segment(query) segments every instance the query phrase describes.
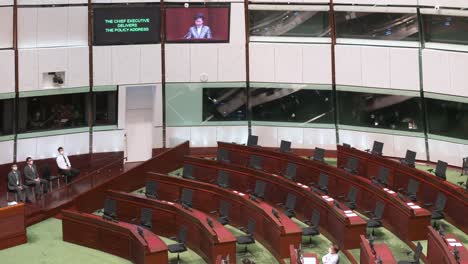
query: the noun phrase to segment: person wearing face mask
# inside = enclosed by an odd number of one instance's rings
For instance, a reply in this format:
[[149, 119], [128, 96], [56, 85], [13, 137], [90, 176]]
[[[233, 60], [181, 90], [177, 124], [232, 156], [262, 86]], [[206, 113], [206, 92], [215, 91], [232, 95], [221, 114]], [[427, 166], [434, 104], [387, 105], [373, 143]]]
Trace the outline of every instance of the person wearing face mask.
[[[28, 157], [26, 160], [27, 164], [24, 168], [24, 173], [25, 177], [26, 185], [31, 186], [35, 188], [35, 191], [36, 199], [38, 199], [42, 196], [43, 192], [47, 193], [49, 188], [49, 184], [47, 180], [40, 178], [39, 175], [37, 168], [32, 158]], [[43, 189], [41, 187], [42, 185]]]
[[339, 247], [336, 245], [331, 245], [329, 249], [329, 253], [322, 257], [322, 263], [325, 264], [339, 264], [339, 257], [338, 253], [339, 251]]
[[26, 186], [22, 184], [21, 175], [20, 171], [18, 171], [17, 165], [13, 164], [11, 168], [12, 169], [8, 174], [8, 190], [16, 192], [18, 196], [18, 199], [22, 202], [30, 202], [31, 193], [29, 188]]
[[72, 168], [71, 162], [70, 161], [64, 151], [63, 147], [59, 147], [58, 150], [59, 154], [56, 159], [56, 162], [59, 169], [59, 172], [62, 174], [67, 178], [67, 182], [70, 183], [73, 179], [74, 178], [79, 175], [80, 171], [78, 169]]

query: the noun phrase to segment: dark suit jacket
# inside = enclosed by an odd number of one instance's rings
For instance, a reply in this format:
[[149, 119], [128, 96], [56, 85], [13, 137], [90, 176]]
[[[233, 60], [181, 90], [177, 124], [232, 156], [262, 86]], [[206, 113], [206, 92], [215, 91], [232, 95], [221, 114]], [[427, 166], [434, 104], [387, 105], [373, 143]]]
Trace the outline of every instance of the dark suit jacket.
[[38, 176], [38, 172], [36, 167], [37, 166], [33, 164], [32, 167], [34, 168], [34, 172], [27, 164], [24, 168], [24, 172], [26, 184], [30, 184], [35, 182], [34, 181]]
[[191, 26], [189, 29], [188, 33], [185, 36], [186, 39], [211, 39], [212, 37], [211, 31], [209, 27], [207, 26], [202, 26], [200, 34], [198, 34], [197, 27], [195, 26]]
[[[8, 175], [8, 189], [11, 190], [16, 190], [16, 186], [17, 187], [22, 185], [21, 175], [20, 171], [16, 171], [16, 178], [15, 175], [13, 172], [14, 171], [10, 171]], [[17, 184], [17, 181], [19, 181], [19, 184]]]

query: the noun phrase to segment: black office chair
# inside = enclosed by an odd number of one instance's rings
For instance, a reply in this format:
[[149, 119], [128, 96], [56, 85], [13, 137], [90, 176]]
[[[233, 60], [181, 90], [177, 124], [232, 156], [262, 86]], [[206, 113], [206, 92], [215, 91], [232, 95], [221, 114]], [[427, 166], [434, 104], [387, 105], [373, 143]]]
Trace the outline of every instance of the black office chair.
[[116, 209], [117, 203], [116, 205], [116, 200], [106, 198], [104, 206], [103, 214], [102, 218], [106, 220], [113, 221], [115, 221], [117, 218]]
[[325, 155], [325, 149], [320, 148], [316, 147], [314, 151], [314, 155], [311, 158], [312, 160], [325, 163], [325, 159], [324, 161]]
[[171, 237], [170, 239], [177, 241], [177, 243], [169, 245], [168, 244], [168, 249], [170, 253], [177, 253], [177, 263], [180, 263], [180, 253], [187, 251], [187, 248], [185, 244], [186, 242], [187, 231], [186, 227], [182, 225], [179, 230], [179, 233], [177, 237]]
[[371, 177], [372, 182], [378, 185], [380, 185], [386, 187], [388, 186], [389, 171], [387, 168], [383, 167], [379, 167], [378, 176], [376, 177]]
[[382, 155], [383, 151], [383, 149], [384, 143], [378, 141], [374, 141], [373, 146], [371, 152], [372, 154], [377, 155]]
[[435, 171], [432, 169], [427, 170], [430, 172], [433, 172], [437, 177], [443, 180], [446, 180], [446, 172], [448, 165], [448, 163], [440, 160], [438, 160]]
[[13, 194], [15, 197], [15, 201], [18, 202], [18, 195], [16, 191], [12, 190], [11, 191], [8, 187], [8, 182], [7, 184], [6, 197], [6, 201], [9, 202], [10, 202], [9, 198], [9, 194], [12, 193], [13, 193]]
[[280, 152], [290, 152], [291, 150], [291, 142], [289, 141], [281, 140], [280, 147]]
[[398, 264], [419, 264], [420, 262], [420, 257], [422, 253], [423, 248], [420, 242], [418, 242], [417, 245], [416, 249], [414, 253], [413, 260], [407, 261], [399, 261]]
[[348, 172], [353, 174], [357, 174], [357, 172], [359, 161], [354, 157], [349, 157], [347, 161], [347, 163], [345, 167], [344, 166], [344, 170]]
[[183, 188], [182, 191], [181, 197], [180, 199], [180, 203], [182, 206], [183, 207], [187, 209], [190, 208], [192, 208], [193, 192], [193, 190], [187, 188]]
[[351, 148], [351, 145], [347, 143], [342, 143], [343, 148], [344, 147]]
[[224, 170], [219, 170], [218, 173], [217, 181], [217, 185], [223, 188], [229, 188], [229, 172], [223, 171]]
[[[445, 195], [441, 193], [439, 193], [436, 200], [434, 207], [434, 208], [432, 211], [431, 219], [436, 221], [439, 220], [444, 219], [444, 211], [446, 204], [447, 199]], [[425, 206], [428, 207], [432, 206], [432, 203], [425, 203]]]
[[375, 236], [374, 229], [377, 228], [382, 227], [383, 225], [381, 220], [382, 220], [383, 215], [385, 206], [383, 203], [379, 202], [377, 202], [376, 205], [374, 212], [367, 211], [366, 213], [370, 213], [371, 216], [367, 222], [367, 228], [371, 228], [372, 229], [371, 233], [374, 237]]
[[[408, 186], [407, 185], [406, 195], [410, 201], [415, 202], [417, 201], [417, 193], [419, 188], [420, 182], [413, 179], [409, 179]], [[399, 187], [398, 191], [402, 191], [404, 189], [400, 188]]]
[[246, 246], [245, 247], [243, 253], [247, 253], [248, 251], [248, 245], [256, 243], [255, 242], [254, 235], [256, 222], [252, 219], [249, 218], [248, 221], [247, 231], [245, 228], [238, 228], [241, 230], [245, 232], [247, 234], [236, 238], [237, 244]]
[[416, 155], [417, 153], [410, 150], [407, 150], [406, 154], [404, 159], [400, 160], [402, 164], [407, 165], [405, 166], [413, 167], [414, 169], [415, 165]]
[[462, 164], [462, 168], [460, 176], [462, 176], [466, 174], [468, 174], [468, 157], [464, 157], [466, 158], [463, 158]]
[[326, 174], [322, 173], [321, 172], [319, 176], [318, 189], [321, 191], [326, 194], [328, 194], [329, 190], [328, 191], [329, 176]]
[[230, 163], [229, 155], [229, 151], [226, 149], [219, 149], [218, 147], [217, 156], [217, 161], [228, 163]]
[[286, 169], [285, 173], [284, 174], [285, 178], [286, 178], [292, 181], [295, 181], [297, 169], [297, 165], [292, 163], [288, 163]]
[[153, 181], [147, 181], [145, 185], [145, 196], [148, 198], [153, 199], [157, 199], [157, 182]]
[[42, 177], [49, 182], [50, 190], [54, 189], [53, 188], [53, 182], [56, 181], [57, 183], [57, 188], [60, 188], [60, 176], [52, 176], [51, 173], [49, 166], [46, 164], [44, 164], [42, 168]]
[[[350, 187], [350, 188], [347, 195], [345, 205], [349, 208], [353, 210], [356, 209], [356, 205], [357, 195], [358, 190], [354, 187]], [[344, 194], [343, 196], [342, 196], [337, 197], [342, 199], [345, 198]]]
[[258, 136], [253, 135], [249, 135], [248, 137], [247, 146], [257, 146], [258, 144]]
[[229, 203], [222, 200], [220, 200], [220, 205], [218, 221], [223, 225], [229, 224], [229, 211], [230, 205]]
[[249, 160], [249, 167], [259, 170], [263, 169], [262, 168], [262, 157], [256, 155], [252, 155]]
[[182, 176], [182, 178], [186, 179], [195, 180], [195, 177], [193, 176], [194, 172], [193, 174], [194, 169], [192, 165], [188, 164], [184, 164]]
[[152, 224], [153, 211], [151, 209], [147, 208], [141, 208], [141, 212], [140, 223], [141, 226], [150, 230], [152, 230], [153, 225]]
[[309, 239], [309, 245], [313, 246], [312, 241], [312, 237], [320, 234], [319, 230], [320, 214], [318, 210], [314, 209], [312, 214], [311, 221], [307, 220], [303, 221], [309, 226], [302, 229], [302, 235], [307, 237], [308, 235]]
[[284, 214], [290, 218], [295, 216], [295, 207], [297, 198], [295, 195], [288, 193], [286, 200], [286, 201], [284, 208]]
[[264, 181], [258, 180], [257, 179], [255, 186], [254, 192], [253, 194], [256, 198], [263, 199], [265, 198], [266, 183]]

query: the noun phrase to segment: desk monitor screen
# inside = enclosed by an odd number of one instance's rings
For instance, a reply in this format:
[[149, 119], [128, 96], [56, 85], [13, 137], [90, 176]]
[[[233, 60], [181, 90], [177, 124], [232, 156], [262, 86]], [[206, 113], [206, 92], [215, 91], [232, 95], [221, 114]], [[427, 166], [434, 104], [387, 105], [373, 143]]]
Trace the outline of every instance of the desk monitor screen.
[[230, 5], [224, 5], [220, 6], [215, 6], [207, 7], [197, 6], [185, 8], [181, 6], [179, 7], [166, 7], [166, 42], [171, 43], [211, 43], [218, 42], [225, 43], [229, 42], [229, 31], [230, 9]]
[[130, 4], [125, 6], [121, 5], [113, 6], [103, 5], [97, 5], [93, 7], [93, 45], [108, 45], [143, 44], [151, 44], [160, 42], [160, 9], [159, 5], [149, 4]]
[[185, 188], [183, 188], [182, 192], [181, 203], [189, 207], [192, 207], [192, 203], [193, 191], [189, 189]]

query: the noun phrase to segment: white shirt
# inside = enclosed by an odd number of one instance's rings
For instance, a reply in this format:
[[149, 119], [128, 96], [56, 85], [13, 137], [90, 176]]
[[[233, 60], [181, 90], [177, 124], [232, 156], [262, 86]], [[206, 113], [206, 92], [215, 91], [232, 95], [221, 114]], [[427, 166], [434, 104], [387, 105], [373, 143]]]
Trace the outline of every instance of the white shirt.
[[197, 32], [198, 36], [200, 36], [202, 28], [202, 26], [198, 26], [200, 27], [197, 27]]
[[[66, 169], [71, 168], [71, 164], [67, 156], [68, 155], [62, 154], [64, 155], [58, 155], [56, 159], [57, 166], [61, 169], [65, 170]], [[68, 167], [67, 165], [68, 163]]]
[[325, 264], [337, 264], [339, 260], [339, 256], [338, 254], [334, 254], [328, 253], [328, 254], [322, 257], [322, 263]]

